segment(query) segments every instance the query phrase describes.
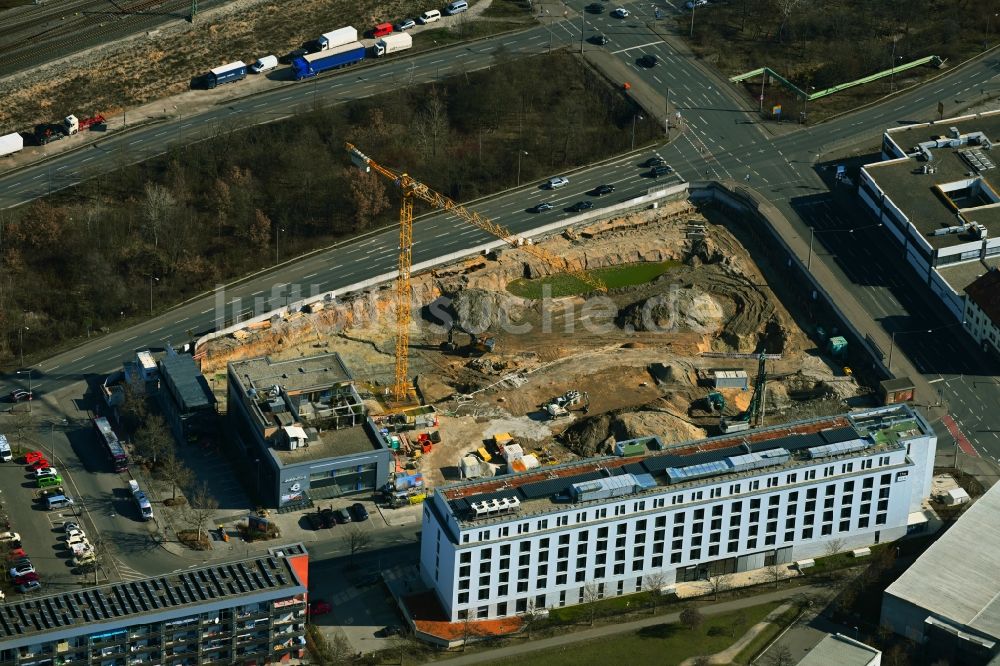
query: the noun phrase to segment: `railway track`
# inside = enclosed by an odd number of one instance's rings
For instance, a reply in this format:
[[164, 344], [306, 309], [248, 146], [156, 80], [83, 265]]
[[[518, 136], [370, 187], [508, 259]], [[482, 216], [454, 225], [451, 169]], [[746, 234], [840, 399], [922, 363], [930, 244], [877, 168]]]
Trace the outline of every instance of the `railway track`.
[[[191, 0], [136, 0], [132, 2], [120, 2], [116, 0], [71, 0], [60, 4], [58, 10], [46, 9], [46, 5], [41, 6], [38, 12], [28, 12], [3, 23], [4, 27], [0, 41], [0, 76], [8, 75], [64, 57], [101, 44], [154, 28], [169, 22], [187, 18]], [[210, 1], [198, 3], [203, 8], [221, 3], [225, 0]]]

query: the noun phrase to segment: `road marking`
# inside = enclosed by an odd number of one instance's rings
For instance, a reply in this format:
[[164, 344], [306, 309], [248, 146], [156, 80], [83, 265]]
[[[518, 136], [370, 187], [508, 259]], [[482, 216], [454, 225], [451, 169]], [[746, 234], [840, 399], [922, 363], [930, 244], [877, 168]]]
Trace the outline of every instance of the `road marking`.
[[293, 94], [288, 96], [286, 96], [279, 99], [279, 101], [286, 101], [294, 98]]
[[928, 383], [931, 384], [939, 382], [944, 381], [944, 379], [945, 378], [941, 377], [940, 378], [932, 380], [928, 380], [927, 384]]
[[304, 276], [303, 279], [308, 279], [313, 277], [317, 275], [317, 273], [312, 273], [312, 274]]
[[32, 178], [32, 180], [36, 180], [40, 178], [44, 177], [45, 174], [38, 174]]
[[448, 235], [452, 232], [445, 232], [435, 236], [435, 238], [440, 238]]
[[80, 357], [79, 357], [69, 362], [74, 363], [86, 357], [82, 356]]
[[129, 144], [126, 144], [130, 146], [137, 143], [140, 143], [144, 140], [140, 138], [127, 143]]
[[134, 336], [133, 336], [124, 340], [124, 342], [128, 342], [134, 340], [138, 338], [138, 335]]
[[183, 129], [194, 125], [194, 123], [188, 123], [181, 126], [181, 129]]
[[151, 330], [150, 333], [154, 333], [159, 331], [163, 329], [164, 327], [165, 326], [161, 326], [159, 327]]
[[206, 314], [212, 311], [213, 308], [209, 308], [201, 312], [200, 314]]
[[81, 369], [81, 371], [85, 371], [90, 369], [94, 367], [94, 364], [91, 364]]
[[101, 352], [102, 352], [110, 349], [110, 346], [109, 346], [102, 348], [96, 351]]
[[644, 48], [659, 45], [663, 42], [650, 42], [648, 43], [622, 49], [617, 51], [613, 51], [612, 54], [617, 54], [626, 53], [631, 50]]
[[259, 108], [265, 106], [266, 106], [266, 102], [260, 102], [260, 103], [253, 105], [252, 108]]
[[81, 162], [86, 162], [91, 160], [95, 157], [91, 156], [89, 156], [81, 160]]
[[51, 367], [45, 372], [50, 372], [60, 367], [59, 365], [56, 365]]
[[428, 64], [436, 64], [446, 61], [443, 59], [439, 59], [439, 60], [432, 61]]

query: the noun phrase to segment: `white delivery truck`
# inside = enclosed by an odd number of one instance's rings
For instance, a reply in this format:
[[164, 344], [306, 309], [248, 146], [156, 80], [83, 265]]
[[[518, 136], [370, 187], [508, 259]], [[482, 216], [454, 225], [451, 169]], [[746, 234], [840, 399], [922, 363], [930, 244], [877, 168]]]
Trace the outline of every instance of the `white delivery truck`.
[[412, 47], [412, 36], [408, 33], [394, 33], [380, 38], [375, 42], [374, 47], [375, 55], [378, 57], [406, 50]]
[[273, 55], [268, 55], [259, 59], [251, 66], [251, 70], [255, 73], [263, 73], [274, 69], [278, 66], [279, 62], [277, 57]]
[[22, 150], [24, 145], [22, 136], [19, 133], [16, 132], [0, 136], [0, 156], [5, 156]]

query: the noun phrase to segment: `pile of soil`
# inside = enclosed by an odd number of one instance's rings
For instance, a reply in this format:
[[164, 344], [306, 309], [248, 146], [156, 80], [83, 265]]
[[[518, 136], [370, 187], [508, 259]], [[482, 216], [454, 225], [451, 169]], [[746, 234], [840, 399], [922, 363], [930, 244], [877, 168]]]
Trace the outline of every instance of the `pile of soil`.
[[560, 438], [562, 444], [581, 457], [610, 453], [615, 442], [647, 436], [659, 436], [666, 444], [706, 437], [706, 431], [690, 423], [676, 414], [668, 399], [662, 398], [642, 407], [617, 410], [578, 420], [564, 431]]

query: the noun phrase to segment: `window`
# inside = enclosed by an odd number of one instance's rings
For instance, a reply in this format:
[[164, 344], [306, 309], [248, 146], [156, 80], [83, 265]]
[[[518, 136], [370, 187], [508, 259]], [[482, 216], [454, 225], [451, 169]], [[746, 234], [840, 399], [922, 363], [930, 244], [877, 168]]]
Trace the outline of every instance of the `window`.
[[594, 577], [598, 579], [605, 577], [605, 568], [603, 567], [599, 567], [594, 570]]
[[617, 516], [624, 515], [626, 512], [626, 507], [623, 505], [616, 505], [614, 508], [614, 515]]
[[719, 554], [719, 546], [717, 545], [711, 545], [708, 549], [708, 556], [718, 556]]
[[886, 524], [887, 520], [887, 513], [878, 513], [876, 516], [876, 525], [882, 525]]
[[752, 550], [756, 548], [757, 544], [757, 540], [756, 538], [752, 538], [747, 540], [747, 548]]
[[807, 489], [806, 494], [806, 498], [809, 499], [816, 499], [817, 497], [817, 488], [814, 487], [812, 488]]
[[518, 562], [519, 566], [528, 566], [530, 563], [530, 554], [523, 554], [519, 556]]
[[684, 527], [682, 526], [676, 526], [673, 530], [673, 536], [676, 537], [682, 537], [684, 533]]
[[692, 493], [692, 497], [693, 501], [698, 501], [703, 499], [703, 491], [698, 490], [700, 491], [695, 491]]
[[722, 524], [722, 520], [718, 518], [711, 520], [710, 527], [711, 530], [721, 530]]
[[770, 520], [776, 519], [778, 517], [779, 509], [775, 508], [772, 508], [768, 510], [767, 514], [767, 518]]
[[741, 516], [733, 514], [730, 519], [730, 527], [736, 527], [740, 525], [742, 521]]
[[565, 515], [557, 516], [556, 521], [556, 526], [564, 526], [568, 525], [569, 521], [569, 516]]
[[626, 558], [626, 551], [623, 549], [619, 550], [616, 550], [615, 555], [615, 561], [618, 562], [624, 561]]
[[673, 541], [671, 546], [672, 550], [681, 550], [683, 547], [683, 540], [681, 539], [677, 539]]
[[519, 523], [517, 526], [517, 534], [521, 534], [529, 532], [530, 528], [529, 524], [525, 523]]
[[844, 532], [849, 531], [850, 527], [850, 521], [848, 520], [842, 520], [841, 522], [840, 520], [839, 530], [840, 532]]
[[632, 561], [631, 570], [632, 572], [639, 571], [643, 570], [643, 560], [637, 559]]
[[539, 576], [543, 576], [547, 575], [548, 565], [544, 564], [537, 567], [537, 575]]
[[866, 516], [858, 518], [858, 528], [863, 529], [868, 528], [869, 524], [869, 518]]
[[565, 574], [558, 574], [556, 577], [556, 584], [559, 585], [565, 585], [567, 582], [567, 575]]
[[803, 525], [810, 526], [814, 524], [815, 514], [811, 513], [803, 515]]
[[722, 496], [722, 488], [720, 487], [710, 488], [710, 498], [717, 498]]
[[471, 567], [467, 565], [460, 567], [459, 572], [459, 577], [469, 577], [471, 574]]
[[628, 525], [624, 523], [620, 523], [622, 524], [617, 525], [617, 528], [616, 533], [619, 535], [623, 535], [627, 533], [628, 529]]
[[565, 559], [569, 557], [569, 548], [564, 546], [557, 549], [557, 559]]
[[759, 489], [759, 480], [754, 480], [750, 482], [750, 489], [751, 491], [755, 491]]
[[608, 527], [600, 527], [597, 531], [597, 538], [602, 539], [607, 538], [609, 533]]
[[575, 582], [585, 582], [586, 578], [586, 572], [584, 571], [577, 571], [575, 575]]
[[682, 555], [678, 552], [673, 552], [670, 557], [670, 563], [675, 564], [680, 563], [682, 559]]
[[675, 505], [679, 504], [683, 502], [683, 494], [676, 494], [678, 495], [673, 495], [671, 498], [671, 505]]
[[607, 557], [605, 553], [600, 553], [595, 556], [595, 563], [599, 565], [605, 564], [607, 560]]
[[490, 583], [490, 576], [488, 575], [484, 575], [479, 577], [479, 586], [482, 587], [488, 586]]
[[816, 505], [816, 500], [810, 500], [805, 502], [805, 512], [811, 512], [815, 511]]
[[853, 471], [853, 462], [848, 462], [841, 465], [841, 473], [849, 473]]
[[849, 518], [851, 514], [851, 507], [847, 506], [849, 507], [843, 507], [841, 510], [841, 518]]
[[498, 596], [507, 596], [508, 592], [508, 585], [503, 584], [505, 585], [499, 585], [498, 588]]
[[519, 569], [518, 574], [518, 580], [527, 580], [529, 577], [529, 568], [522, 568], [524, 569]]
[[759, 498], [755, 498], [750, 500], [749, 508], [752, 510], [761, 508], [760, 507], [760, 500]]
[[561, 561], [557, 562], [557, 571], [560, 572], [564, 572], [568, 571], [568, 562], [566, 561]]
[[509, 580], [509, 575], [510, 575], [508, 571], [504, 571], [499, 574], [499, 581], [503, 583], [508, 582]]
[[888, 498], [890, 494], [890, 489], [887, 487], [882, 487], [879, 491], [879, 498]]
[[663, 557], [658, 555], [653, 557], [651, 561], [651, 564], [654, 569], [662, 567], [663, 561]]
[[467, 579], [460, 579], [459, 582], [459, 590], [468, 590], [470, 581]]
[[655, 541], [661, 542], [665, 540], [665, 530], [661, 529], [655, 531], [653, 537]]
[[877, 503], [877, 511], [883, 512], [888, 510], [888, 500], [879, 500]]
[[585, 543], [579, 543], [577, 553], [579, 555], [586, 555], [589, 550], [589, 545]]
[[815, 469], [805, 470], [804, 476], [805, 480], [815, 480], [816, 476], [816, 471]]
[[561, 534], [558, 541], [559, 545], [566, 545], [570, 543], [570, 534], [563, 534], [562, 536]]
[[748, 518], [749, 518], [749, 522], [754, 523], [759, 522], [759, 512], [757, 511], [751, 511]]
[[641, 520], [637, 521], [635, 525], [635, 529], [639, 532], [644, 532], [647, 528], [647, 523], [648, 525], [646, 518]]
[[793, 484], [797, 482], [797, 473], [791, 473], [786, 476], [786, 483], [791, 484]]
[[821, 531], [821, 535], [826, 536], [832, 534], [832, 525], [827, 524], [822, 526]]
[[765, 538], [765, 542], [764, 540], [765, 545], [774, 545], [776, 541], [776, 536], [774, 535], [766, 535]]
[[835, 498], [831, 497], [827, 497], [824, 501], [824, 508], [826, 509], [830, 509], [834, 507], [835, 502]]
[[518, 551], [522, 553], [526, 552], [530, 552], [532, 548], [531, 542], [527, 541], [523, 541], [519, 543]]
[[812, 537], [813, 531], [811, 527], [809, 528], [803, 528], [802, 533], [802, 539], [811, 539]]
[[548, 519], [538, 520], [538, 529], [540, 530], [544, 530], [548, 528]]
[[735, 529], [730, 529], [729, 534], [729, 538], [732, 539], [738, 539], [739, 537], [739, 528], [733, 528]]
[[644, 511], [645, 509], [645, 501], [639, 501], [633, 503], [633, 511]]
[[[891, 484], [891, 474], [883, 474], [880, 478], [880, 484], [884, 486]], [[886, 458], [886, 462], [888, 463], [888, 458]]]
[[465, 552], [460, 553], [460, 557], [459, 560], [461, 564], [466, 564], [471, 562], [471, 552], [467, 551], [463, 551]]
[[686, 516], [685, 512], [681, 511], [674, 514], [674, 521], [673, 519], [674, 524], [681, 524], [685, 522]]
[[597, 552], [598, 551], [606, 551], [608, 547], [608, 542], [605, 540], [599, 540], [596, 545]]
[[850, 493], [854, 491], [854, 481], [846, 481], [843, 486], [843, 493]]
[[637, 546], [633, 548], [633, 558], [640, 558], [644, 556], [644, 546]]
[[581, 569], [586, 567], [587, 560], [586, 556], [582, 556], [577, 558], [576, 568]]
[[698, 547], [689, 551], [689, 558], [692, 560], [698, 560], [701, 556], [701, 551]]
[[795, 518], [793, 517], [788, 517], [787, 519], [786, 517], [785, 528], [788, 529], [794, 529], [795, 525]]
[[786, 542], [790, 542], [794, 540], [794, 531], [786, 531], [784, 535], [784, 541]]
[[767, 478], [766, 487], [769, 488], [775, 487], [779, 485], [779, 481], [777, 476], [772, 476]]
[[606, 508], [602, 508], [597, 511], [597, 517], [602, 519], [607, 517], [607, 510]]
[[874, 484], [874, 477], [870, 477], [863, 478], [862, 483], [862, 488], [872, 488]]
[[758, 529], [759, 531], [758, 525], [754, 524], [748, 527], [748, 535], [751, 536], [756, 536], [758, 533]]
[[[489, 598], [490, 594], [490, 588], [481, 588], [478, 592], [477, 596], [477, 600], [484, 600]], [[527, 586], [527, 583], [524, 583], [525, 587]]]
[[700, 546], [702, 543], [702, 536], [698, 535], [699, 536], [692, 536], [691, 541], [691, 546]]
[[463, 604], [468, 603], [469, 599], [469, 592], [460, 592], [457, 599], [459, 604]]
[[703, 509], [696, 509], [694, 512], [694, 520], [698, 521], [699, 520], [703, 520], [705, 516], [705, 510]]
[[618, 563], [620, 564], [615, 564], [613, 570], [613, 574], [617, 576], [624, 575], [625, 571], [625, 567], [624, 563]]
[[497, 616], [507, 616], [507, 602], [497, 603]]
[[542, 538], [538, 543], [539, 548], [542, 549], [548, 549], [550, 541], [550, 540], [547, 536], [546, 538]]
[[654, 527], [659, 528], [665, 527], [666, 523], [666, 516], [659, 516], [655, 518]]
[[727, 552], [730, 553], [736, 552], [738, 549], [738, 541], [729, 541], [727, 547]]
[[621, 549], [625, 547], [627, 538], [625, 536], [621, 536], [616, 539], [616, 548]]
[[863, 491], [861, 494], [861, 499], [863, 502], [867, 502], [871, 500], [872, 498], [872, 492], [870, 491]]
[[770, 521], [766, 523], [766, 533], [773, 533], [777, 531], [778, 522], [776, 521]]
[[829, 511], [824, 511], [823, 516], [823, 521], [826, 522], [832, 522], [833, 520], [833, 511], [831, 510]]

